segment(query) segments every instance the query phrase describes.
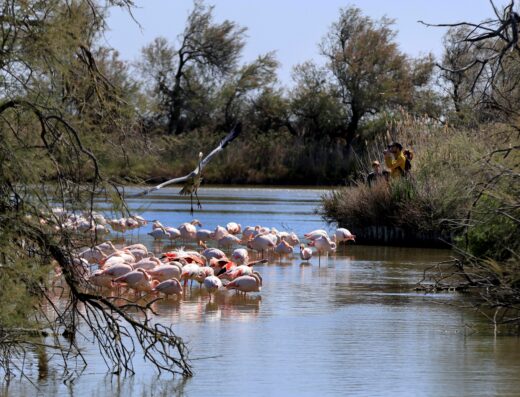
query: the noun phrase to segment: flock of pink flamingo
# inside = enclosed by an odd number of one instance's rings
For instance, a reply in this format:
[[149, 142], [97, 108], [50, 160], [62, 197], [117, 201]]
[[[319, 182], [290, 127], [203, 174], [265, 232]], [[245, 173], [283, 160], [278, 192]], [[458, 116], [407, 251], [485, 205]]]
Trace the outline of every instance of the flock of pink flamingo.
[[[329, 255], [335, 253], [338, 243], [355, 240], [355, 236], [345, 228], [338, 228], [332, 236], [322, 229], [312, 231], [303, 235], [307, 245], [300, 242], [300, 238], [294, 233], [261, 226], [248, 226], [243, 229], [237, 222], [229, 222], [225, 227], [219, 225], [213, 230], [202, 229], [202, 224], [197, 220], [181, 224], [177, 228], [163, 225], [160, 221], [152, 221], [152, 229], [148, 234], [156, 241], [178, 241], [182, 247], [159, 253], [157, 256], [144, 245], [140, 243], [117, 247], [110, 241], [85, 249], [78, 253], [75, 262], [85, 270], [85, 279], [92, 288], [99, 288], [121, 294], [131, 289], [138, 295], [159, 294], [181, 296], [186, 292], [188, 283], [196, 282], [208, 292], [210, 302], [213, 294], [220, 290], [233, 290], [244, 294], [261, 291], [263, 281], [259, 272], [253, 267], [260, 263], [267, 263], [268, 258], [290, 256], [295, 254], [295, 247], [299, 247], [300, 258], [307, 263], [316, 253], [320, 264], [322, 255]], [[145, 226], [147, 222], [139, 217], [102, 221], [102, 216], [97, 216], [95, 220], [69, 219], [63, 224], [79, 231], [99, 231], [99, 225], [110, 225], [113, 231], [118, 232]], [[195, 246], [199, 249], [184, 249], [189, 246]]]

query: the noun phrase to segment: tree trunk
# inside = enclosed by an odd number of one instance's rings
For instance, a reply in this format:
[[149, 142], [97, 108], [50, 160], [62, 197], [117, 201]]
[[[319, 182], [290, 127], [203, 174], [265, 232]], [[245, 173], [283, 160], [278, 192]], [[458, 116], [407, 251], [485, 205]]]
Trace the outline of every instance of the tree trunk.
[[185, 63], [184, 57], [181, 53], [179, 56], [180, 58], [178, 68], [175, 77], [175, 81], [174, 86], [171, 92], [171, 97], [168, 128], [168, 134], [173, 135], [171, 134], [179, 135], [182, 131], [182, 127], [180, 124], [180, 120], [183, 103], [181, 82], [183, 74], [183, 70]]
[[361, 118], [361, 114], [354, 106], [352, 109], [352, 116], [349, 122], [345, 131], [345, 135], [346, 143], [347, 148], [350, 148], [358, 130], [359, 124]]

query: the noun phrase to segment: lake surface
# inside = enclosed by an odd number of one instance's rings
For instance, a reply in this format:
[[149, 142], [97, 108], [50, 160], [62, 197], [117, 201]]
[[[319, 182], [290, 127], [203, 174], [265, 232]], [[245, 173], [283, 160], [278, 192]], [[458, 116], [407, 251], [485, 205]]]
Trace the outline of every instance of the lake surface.
[[[71, 382], [63, 382], [60, 368], [52, 365], [46, 375], [38, 380], [38, 368], [30, 370], [35, 386], [25, 381], [13, 383], [1, 393], [10, 395], [117, 396], [314, 396], [350, 395], [354, 396], [518, 396], [520, 392], [520, 339], [512, 336], [495, 335], [478, 314], [462, 307], [468, 303], [463, 295], [446, 293], [431, 295], [418, 294], [413, 288], [427, 266], [450, 257], [450, 251], [444, 250], [355, 246], [342, 246], [334, 257], [302, 263], [296, 252], [293, 258], [273, 259], [269, 264], [258, 266], [264, 282], [263, 290], [245, 298], [226, 291], [216, 295], [215, 301], [210, 303], [207, 294], [195, 287], [179, 301], [174, 298], [156, 302], [157, 320], [174, 325], [176, 332], [188, 342], [196, 376], [185, 381], [159, 378], [149, 364], [136, 360], [136, 376], [120, 377], [106, 375], [106, 368], [95, 346], [85, 344], [84, 351], [89, 365], [82, 374]], [[318, 228], [335, 229], [334, 225], [327, 226], [314, 211], [324, 190], [253, 188], [202, 188], [199, 195], [204, 208], [194, 214], [208, 230], [232, 221], [247, 225], [262, 225], [295, 232], [299, 235]], [[139, 210], [147, 220], [159, 219], [165, 225], [176, 226], [191, 219], [188, 201], [175, 189], [162, 189], [147, 197], [129, 200], [130, 207]], [[125, 235], [128, 242], [143, 241], [151, 248], [161, 252], [166, 246], [154, 243], [146, 235], [152, 226]]]

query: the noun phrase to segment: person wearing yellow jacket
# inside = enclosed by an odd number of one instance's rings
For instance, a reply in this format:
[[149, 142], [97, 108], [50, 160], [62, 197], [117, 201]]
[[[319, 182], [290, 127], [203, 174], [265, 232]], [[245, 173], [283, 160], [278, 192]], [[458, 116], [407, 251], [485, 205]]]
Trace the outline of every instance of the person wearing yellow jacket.
[[396, 178], [405, 175], [405, 169], [406, 159], [402, 151], [402, 145], [396, 142], [392, 142], [384, 152], [385, 163], [390, 172], [391, 177]]

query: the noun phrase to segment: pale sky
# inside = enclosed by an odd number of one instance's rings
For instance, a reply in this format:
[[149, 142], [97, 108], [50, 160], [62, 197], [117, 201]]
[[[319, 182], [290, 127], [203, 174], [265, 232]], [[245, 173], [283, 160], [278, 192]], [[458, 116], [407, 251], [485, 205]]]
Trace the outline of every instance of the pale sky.
[[[426, 27], [416, 22], [420, 20], [433, 23], [443, 23], [464, 21], [479, 22], [494, 15], [489, 0], [351, 0], [347, 1], [333, 0], [207, 0], [206, 4], [215, 6], [214, 14], [216, 21], [220, 22], [226, 19], [237, 22], [241, 26], [248, 28], [246, 45], [243, 51], [243, 62], [254, 60], [258, 55], [275, 50], [281, 65], [278, 74], [281, 84], [291, 85], [291, 70], [294, 65], [313, 59], [319, 63], [323, 62], [319, 53], [318, 44], [329, 29], [330, 25], [338, 19], [340, 8], [352, 5], [359, 7], [364, 14], [376, 19], [385, 15], [396, 20], [394, 28], [398, 31], [397, 41], [402, 51], [411, 56], [423, 55], [432, 52], [438, 57], [442, 54], [442, 37], [446, 30], [445, 28]], [[155, 37], [164, 36], [173, 42], [184, 27], [186, 18], [193, 5], [192, 0], [136, 0], [138, 8], [134, 10], [134, 15], [142, 29], [132, 21], [127, 12], [118, 10], [112, 10], [108, 23], [111, 30], [105, 36], [106, 44], [112, 46], [120, 52], [122, 59], [133, 61], [139, 57], [141, 48], [152, 41]], [[507, 0], [495, 0], [496, 5], [507, 4]]]

